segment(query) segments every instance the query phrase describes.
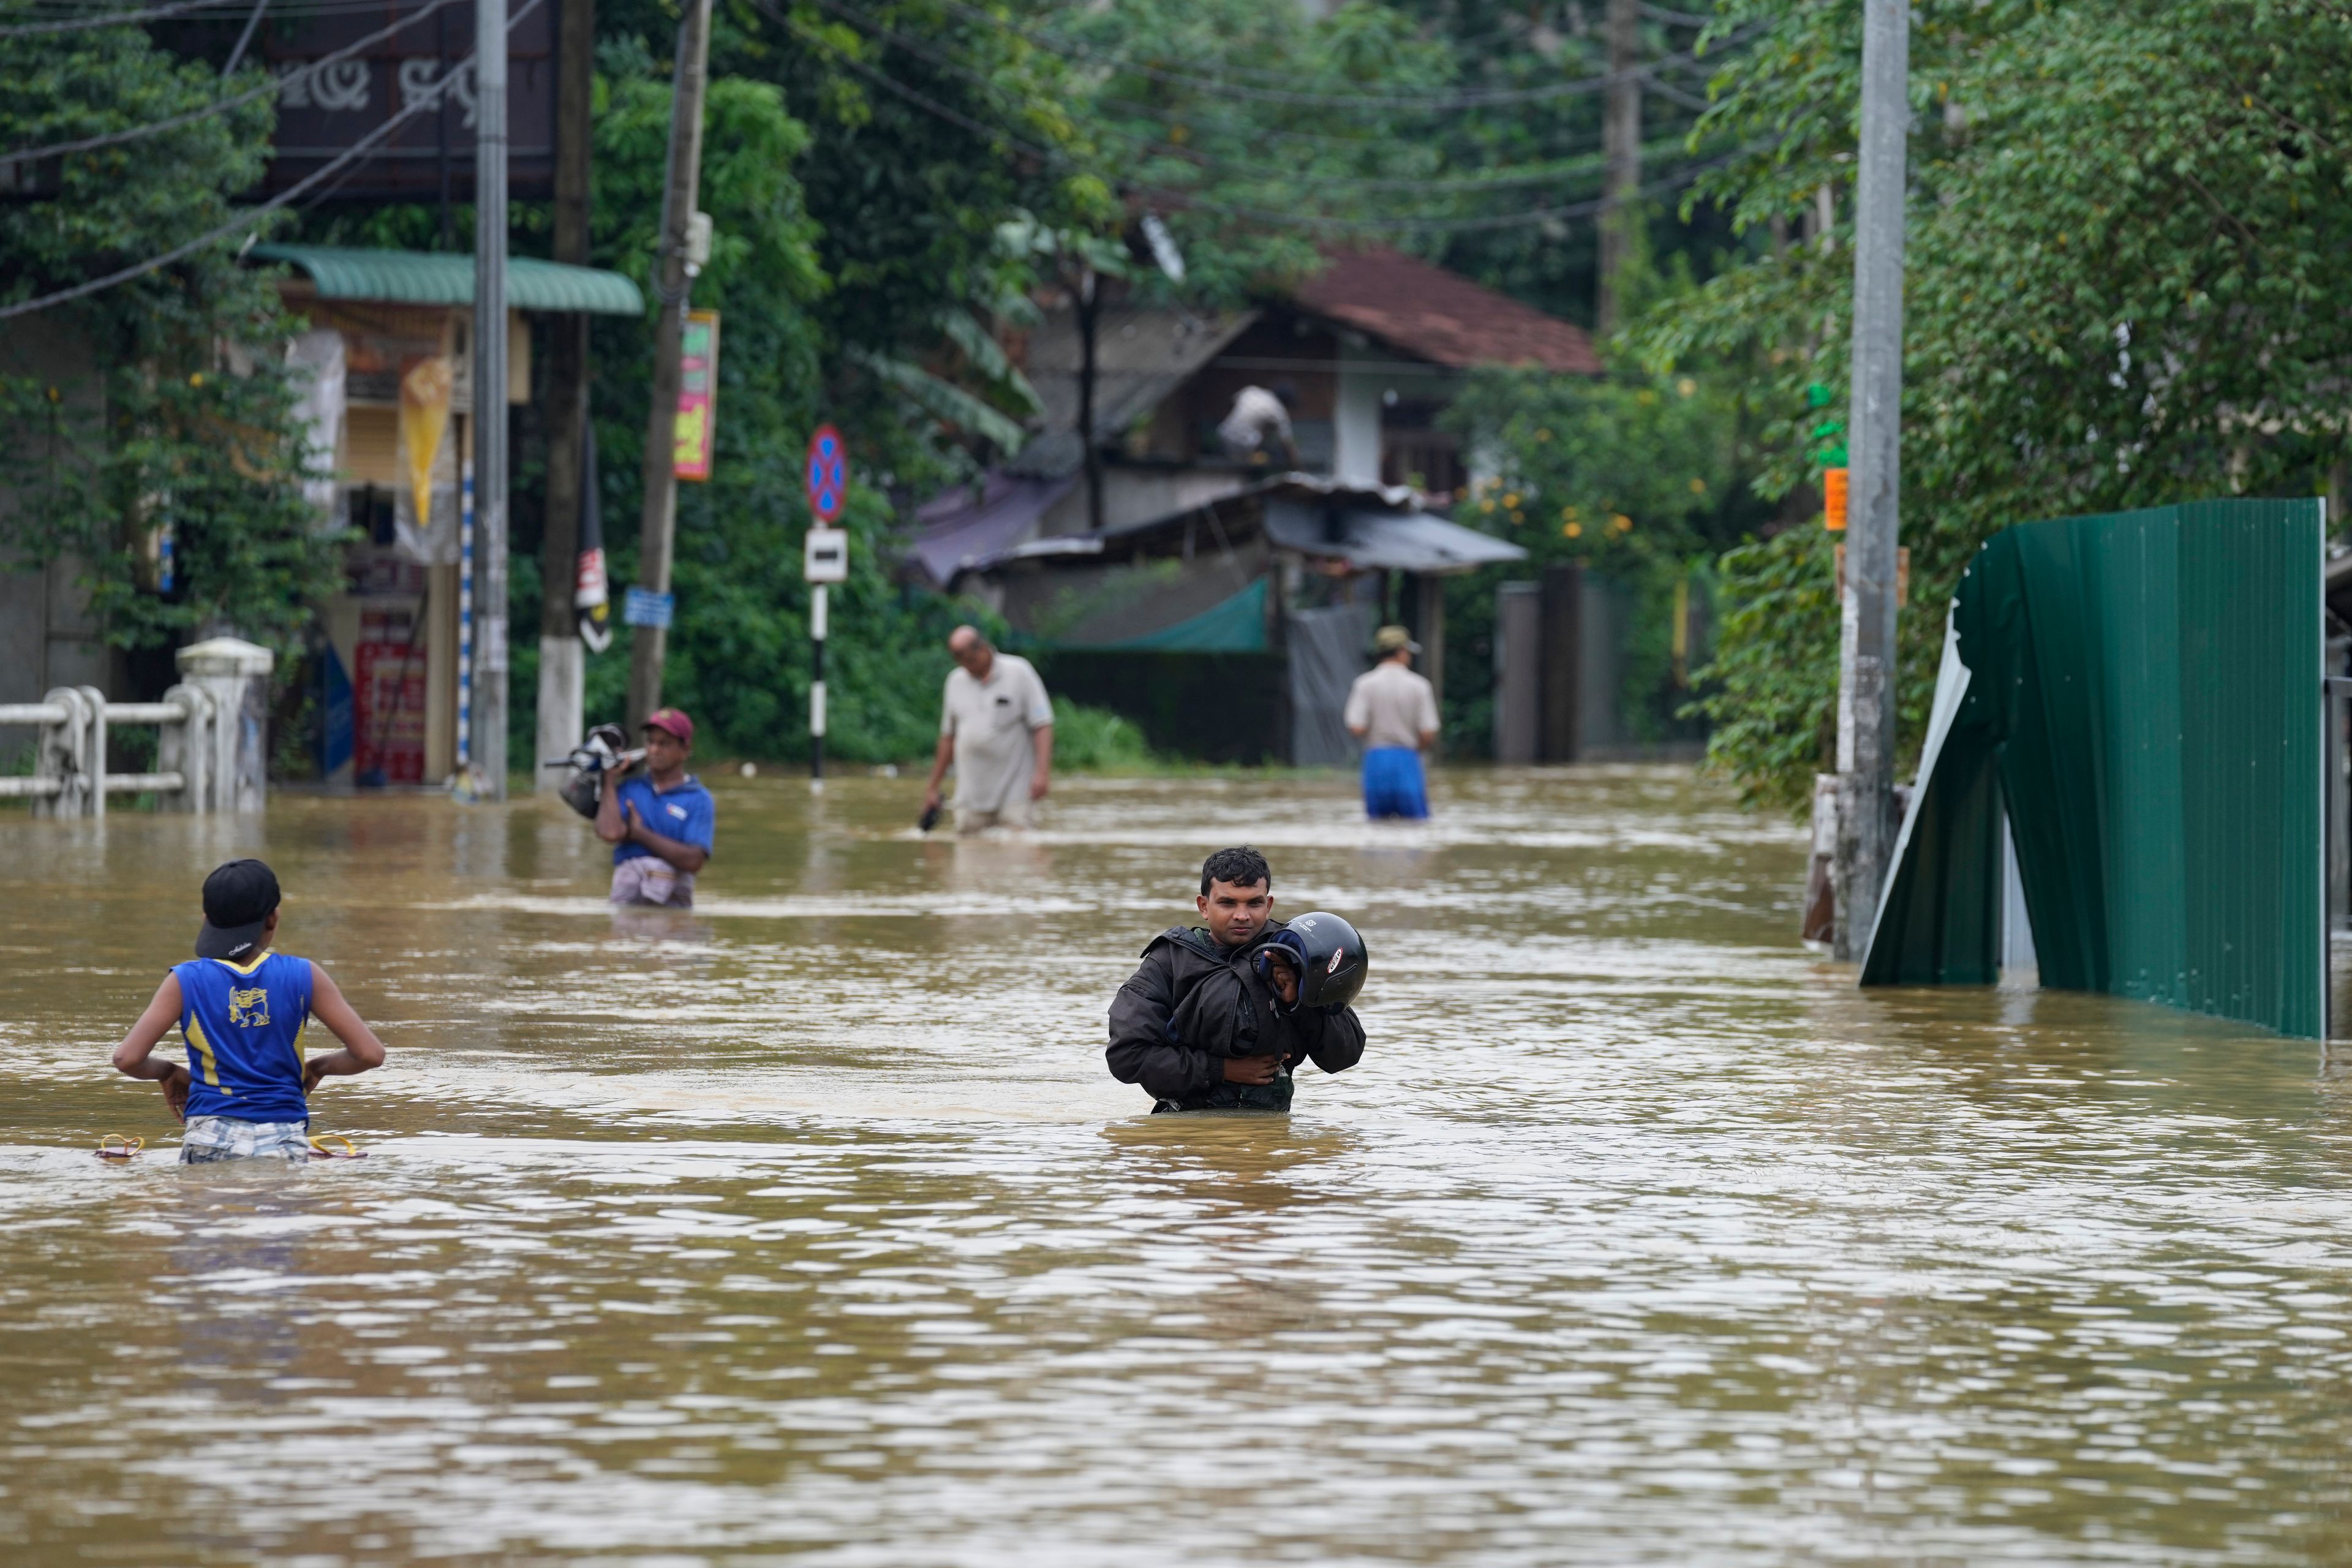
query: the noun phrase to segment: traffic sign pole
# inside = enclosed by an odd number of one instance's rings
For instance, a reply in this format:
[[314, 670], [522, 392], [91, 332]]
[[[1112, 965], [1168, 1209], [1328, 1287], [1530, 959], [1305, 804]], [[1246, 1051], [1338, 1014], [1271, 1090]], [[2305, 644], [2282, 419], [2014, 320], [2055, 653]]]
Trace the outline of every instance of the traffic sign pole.
[[825, 649], [827, 631], [828, 589], [820, 583], [811, 587], [812, 679], [810, 690], [811, 776], [813, 784], [821, 784], [824, 776], [824, 751], [826, 724]]
[[846, 581], [847, 534], [834, 526], [845, 509], [846, 489], [845, 443], [838, 431], [829, 424], [819, 426], [811, 437], [805, 470], [806, 491], [814, 524], [804, 542], [804, 578], [810, 584], [810, 624], [812, 645], [810, 699], [810, 773], [813, 788], [821, 788], [824, 770], [824, 746], [826, 729], [825, 645], [828, 632], [828, 584]]

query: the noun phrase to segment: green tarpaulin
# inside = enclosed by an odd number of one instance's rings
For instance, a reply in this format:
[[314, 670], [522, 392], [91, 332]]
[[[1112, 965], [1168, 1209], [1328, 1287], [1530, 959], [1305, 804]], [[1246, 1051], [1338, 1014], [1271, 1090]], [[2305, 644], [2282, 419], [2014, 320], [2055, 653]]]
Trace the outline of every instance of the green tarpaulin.
[[1235, 594], [1192, 616], [1150, 633], [1114, 642], [1087, 645], [1104, 649], [1212, 652], [1261, 652], [1266, 650], [1267, 580], [1261, 576]]
[[1993, 536], [1965, 576], [1954, 604], [1945, 666], [1916, 795], [1862, 973], [1864, 984], [1988, 984], [1998, 974], [2003, 813], [2007, 814], [2043, 986], [2105, 992], [2320, 1038], [2326, 1030], [2326, 927], [2322, 883], [2322, 502], [2221, 501], [2022, 525]]

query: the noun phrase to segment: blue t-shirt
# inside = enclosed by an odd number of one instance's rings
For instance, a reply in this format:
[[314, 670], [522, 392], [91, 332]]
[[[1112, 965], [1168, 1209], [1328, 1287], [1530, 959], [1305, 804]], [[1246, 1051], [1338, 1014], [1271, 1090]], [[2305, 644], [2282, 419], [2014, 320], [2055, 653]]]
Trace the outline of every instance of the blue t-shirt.
[[[702, 848], [708, 854], [714, 848], [715, 805], [710, 795], [692, 774], [668, 792], [656, 792], [649, 778], [640, 774], [623, 781], [617, 799], [625, 826], [627, 820], [627, 808], [634, 804], [644, 826], [664, 837]], [[614, 847], [613, 863], [652, 855], [654, 851], [636, 842], [625, 841]]]
[[191, 1087], [185, 1113], [256, 1121], [308, 1121], [299, 1037], [310, 1014], [313, 972], [308, 960], [267, 951], [250, 964], [241, 966], [226, 960], [198, 958], [173, 966], [183, 995], [181, 1027], [187, 1047]]

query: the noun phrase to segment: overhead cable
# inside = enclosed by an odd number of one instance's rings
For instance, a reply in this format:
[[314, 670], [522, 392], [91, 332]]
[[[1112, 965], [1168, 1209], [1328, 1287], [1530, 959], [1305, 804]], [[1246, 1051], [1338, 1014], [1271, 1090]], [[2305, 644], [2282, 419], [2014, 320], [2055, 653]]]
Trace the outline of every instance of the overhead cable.
[[[0, 321], [29, 314], [99, 292], [149, 273], [255, 226], [269, 214], [287, 205], [367, 153], [409, 120], [427, 108], [439, 108], [449, 89], [474, 62], [470, 52], [419, 95], [352, 145], [292, 186], [254, 207], [247, 208], [215, 228], [161, 255], [61, 290], [0, 308]], [[508, 21], [509, 33], [542, 4], [544, 0], [527, 0]]]
[[[1638, 79], [1643, 71], [1700, 59], [1697, 50], [1685, 51], [1623, 70], [1529, 88], [1473, 89], [1449, 95], [1413, 95], [1320, 93], [1250, 87], [1193, 70], [1177, 70], [1123, 59], [1074, 41], [1046, 37], [957, 0], [941, 0], [946, 9], [978, 23], [1012, 34], [1045, 51], [1166, 82], [1212, 89], [1229, 99], [1327, 109], [1380, 109], [1408, 112], [1444, 112], [1601, 92], [1625, 80]], [[1765, 31], [1764, 24], [1751, 24], [1726, 37], [1720, 47], [1734, 47]]]
[[[1397, 189], [1446, 194], [1545, 184], [1587, 173], [1599, 155], [1598, 151], [1574, 162], [1543, 168], [1520, 168], [1453, 178], [1428, 176], [1352, 176], [1318, 174], [1297, 176], [1319, 186], [1365, 190]], [[928, 41], [898, 31], [843, 0], [820, 0], [820, 4], [927, 61], [990, 89], [997, 85], [993, 77], [956, 59]], [[1106, 123], [1097, 128], [1130, 143], [1202, 166], [1218, 166], [1224, 161], [1193, 144], [1155, 138]], [[1680, 148], [1681, 136], [1642, 148], [1644, 156], [1670, 154]], [[1159, 117], [1164, 112], [1127, 100], [1104, 100]], [[1361, 139], [1318, 138], [1340, 146], [1367, 146]], [[1241, 133], [1256, 137], [1281, 132], [1251, 126]]]
[[[1301, 213], [1213, 200], [1177, 188], [1119, 181], [1127, 188], [1168, 203], [1171, 210], [1192, 209], [1274, 225], [1342, 232], [1460, 232], [1522, 226], [1591, 216], [1617, 205], [1619, 198], [1604, 196], [1572, 204], [1484, 217], [1356, 219]], [[1095, 173], [1085, 162], [1060, 150], [1033, 142], [953, 109], [852, 57], [833, 41], [772, 8], [772, 0], [752, 0], [753, 6], [812, 44], [827, 51], [851, 70], [941, 120], [1061, 166]], [[1720, 157], [1687, 166], [1668, 177], [1641, 186], [1635, 195], [1656, 195], [1677, 189], [1754, 150], [1745, 147]]]
[[[282, 90], [283, 79], [273, 77], [246, 90], [168, 119], [74, 141], [0, 153], [0, 162], [24, 161], [85, 152], [130, 142], [173, 130], [229, 110], [264, 96]], [[430, 0], [419, 10], [300, 68], [307, 72], [339, 62], [417, 23], [456, 0]]]

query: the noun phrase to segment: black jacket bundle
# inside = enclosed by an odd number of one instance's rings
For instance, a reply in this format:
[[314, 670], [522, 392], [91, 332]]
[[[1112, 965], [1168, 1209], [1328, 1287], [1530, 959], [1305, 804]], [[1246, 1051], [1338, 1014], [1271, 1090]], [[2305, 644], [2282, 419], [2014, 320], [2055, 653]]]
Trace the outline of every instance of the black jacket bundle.
[[[1351, 1007], [1336, 1011], [1283, 1007], [1247, 956], [1257, 944], [1225, 950], [1200, 928], [1171, 928], [1146, 945], [1139, 968], [1116, 995], [1109, 1011], [1108, 1066], [1116, 1079], [1139, 1084], [1158, 1100], [1188, 1110], [1255, 1102], [1223, 1078], [1223, 1060], [1279, 1053], [1286, 1064], [1308, 1058], [1326, 1072], [1336, 1073], [1358, 1063], [1365, 1047], [1365, 1032]], [[1285, 929], [1282, 921], [1270, 921], [1263, 937]]]

